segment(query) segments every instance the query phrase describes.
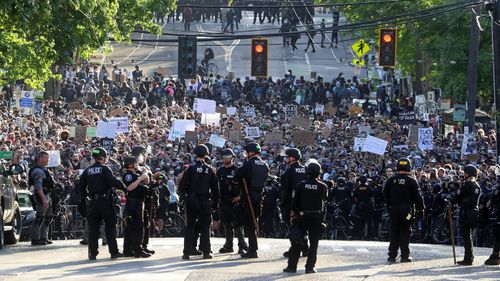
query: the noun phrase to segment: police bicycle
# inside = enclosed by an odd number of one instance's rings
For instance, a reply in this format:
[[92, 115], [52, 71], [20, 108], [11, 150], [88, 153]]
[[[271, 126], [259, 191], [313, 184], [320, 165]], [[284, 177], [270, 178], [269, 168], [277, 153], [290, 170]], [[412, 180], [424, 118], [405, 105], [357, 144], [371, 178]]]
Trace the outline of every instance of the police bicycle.
[[344, 199], [337, 203], [327, 203], [327, 210], [326, 221], [327, 227], [324, 235], [325, 239], [338, 240], [350, 240], [352, 236], [353, 225], [346, 217], [345, 213], [340, 206], [348, 199]]
[[218, 67], [217, 65], [213, 63], [209, 63], [207, 64], [202, 63], [198, 66], [197, 70], [197, 74], [203, 77], [207, 77], [210, 74], [218, 75]]

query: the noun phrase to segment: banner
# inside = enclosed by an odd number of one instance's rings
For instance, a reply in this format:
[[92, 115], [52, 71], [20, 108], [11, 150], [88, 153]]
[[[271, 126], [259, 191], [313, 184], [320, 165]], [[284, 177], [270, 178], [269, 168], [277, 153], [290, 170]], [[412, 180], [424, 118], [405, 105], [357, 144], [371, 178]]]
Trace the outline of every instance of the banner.
[[174, 140], [177, 138], [181, 138], [185, 137], [185, 132], [188, 131], [195, 131], [196, 127], [195, 120], [191, 120], [177, 119], [178, 120], [174, 120], [171, 128], [169, 134], [168, 140]]
[[195, 98], [193, 105], [193, 111], [200, 113], [212, 114], [216, 113], [216, 103], [214, 100], [210, 100], [206, 99]]
[[418, 131], [418, 148], [421, 150], [433, 150], [433, 128], [419, 128]]
[[58, 150], [55, 150], [51, 151], [47, 151], [47, 152], [49, 155], [49, 159], [48, 163], [47, 168], [56, 167], [60, 166], [61, 164], [60, 151]]
[[248, 138], [257, 138], [261, 137], [260, 127], [246, 127], [245, 129], [245, 133]]
[[0, 151], [0, 159], [11, 160], [13, 157], [13, 152], [11, 151]]
[[407, 112], [399, 112], [397, 122], [398, 124], [403, 125], [415, 124], [416, 122], [416, 116], [415, 111], [409, 111]]
[[363, 145], [362, 151], [365, 152], [369, 152], [380, 155], [384, 155], [388, 142], [384, 140], [372, 136], [368, 136], [365, 141]]
[[223, 148], [227, 140], [217, 135], [213, 134], [212, 133], [208, 142], [216, 147], [218, 147]]

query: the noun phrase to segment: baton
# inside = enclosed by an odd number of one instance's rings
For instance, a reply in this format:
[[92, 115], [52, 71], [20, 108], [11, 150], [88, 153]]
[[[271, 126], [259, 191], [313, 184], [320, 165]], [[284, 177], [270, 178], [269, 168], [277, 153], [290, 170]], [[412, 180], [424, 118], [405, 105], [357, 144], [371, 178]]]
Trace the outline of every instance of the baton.
[[245, 179], [243, 177], [243, 185], [246, 193], [250, 211], [252, 218], [253, 223], [255, 228], [256, 233], [256, 237], [258, 237], [259, 229], [256, 219], [253, 206], [248, 189], [247, 184]]
[[455, 240], [454, 236], [452, 219], [451, 206], [449, 203], [447, 206], [448, 219], [450, 232], [450, 236], [452, 245], [453, 254], [454, 264], [457, 264], [456, 259], [455, 244]]

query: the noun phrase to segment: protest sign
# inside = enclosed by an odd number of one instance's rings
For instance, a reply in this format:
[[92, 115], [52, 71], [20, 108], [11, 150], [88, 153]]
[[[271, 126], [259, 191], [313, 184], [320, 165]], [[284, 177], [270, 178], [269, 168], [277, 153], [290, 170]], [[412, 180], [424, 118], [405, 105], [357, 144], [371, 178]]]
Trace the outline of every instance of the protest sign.
[[216, 103], [214, 100], [210, 100], [206, 99], [195, 98], [193, 105], [193, 111], [200, 113], [212, 114], [216, 113]]
[[310, 121], [308, 118], [299, 116], [294, 116], [290, 118], [290, 123], [294, 126], [306, 129], [309, 129], [310, 125]]
[[285, 118], [290, 118], [297, 115], [298, 109], [296, 105], [290, 104], [285, 106]]
[[325, 107], [323, 104], [317, 104], [315, 108], [315, 113], [321, 115], [323, 115]]
[[85, 142], [87, 133], [87, 128], [82, 126], [76, 126], [74, 132], [74, 142], [75, 144], [79, 144]]
[[11, 160], [13, 157], [13, 152], [11, 151], [0, 151], [0, 159], [9, 160]]
[[292, 134], [293, 143], [298, 146], [306, 146], [313, 145], [315, 144], [315, 140], [313, 135], [311, 132], [302, 130], [295, 130], [297, 131], [293, 131]]
[[354, 140], [354, 144], [353, 148], [354, 152], [361, 152], [363, 148], [364, 143], [366, 139], [367, 138], [363, 138], [355, 137]]
[[23, 91], [19, 100], [19, 107], [22, 108], [33, 108], [34, 102], [34, 95], [32, 92], [28, 91]]
[[181, 138], [185, 137], [185, 132], [188, 131], [195, 131], [196, 127], [195, 120], [191, 120], [177, 119], [178, 120], [174, 120], [172, 126], [170, 130], [168, 139], [170, 140], [174, 140], [177, 138]]
[[227, 139], [232, 142], [240, 142], [241, 140], [241, 133], [240, 129], [229, 129], [229, 130], [225, 132], [227, 132]]
[[103, 138], [99, 140], [102, 148], [107, 151], [108, 154], [111, 155], [113, 154], [114, 140], [115, 139], [109, 138]]
[[463, 122], [465, 121], [466, 107], [464, 104], [455, 104], [453, 108], [454, 108], [453, 115], [453, 121], [456, 122]]
[[419, 125], [410, 125], [409, 130], [409, 140], [410, 144], [414, 144], [417, 145], [418, 143], [418, 129], [423, 127]]
[[328, 139], [326, 138], [330, 137], [331, 133], [332, 133], [332, 129], [329, 127], [324, 127], [322, 133], [323, 140], [324, 139]]
[[256, 116], [255, 108], [248, 106], [247, 105], [245, 112], [245, 116], [251, 118], [255, 118]]
[[418, 148], [421, 150], [433, 150], [433, 128], [419, 128], [418, 131]]
[[110, 114], [110, 116], [114, 117], [121, 116], [124, 114], [123, 110], [120, 108], [115, 108], [117, 109], [113, 109]]
[[221, 113], [216, 113], [212, 114], [202, 114], [201, 121], [201, 123], [205, 125], [216, 126], [220, 126]]
[[277, 130], [278, 131], [272, 131], [266, 132], [265, 136], [264, 143], [267, 144], [281, 143], [283, 136], [281, 131]]
[[235, 115], [237, 111], [237, 108], [235, 107], [227, 107], [226, 110], [226, 114], [230, 116]]
[[445, 124], [444, 127], [444, 137], [449, 137], [447, 136], [451, 133], [454, 133], [454, 127], [450, 125]]
[[407, 111], [403, 112], [399, 112], [397, 119], [397, 123], [401, 125], [406, 125], [415, 124], [416, 122], [416, 116], [415, 111]]
[[98, 121], [97, 127], [96, 130], [96, 136], [100, 138], [115, 138], [117, 133], [116, 130], [116, 124], [112, 122]]
[[259, 138], [261, 135], [260, 128], [258, 127], [246, 127], [245, 129], [245, 133], [248, 138]]
[[333, 120], [331, 119], [327, 119], [326, 123], [327, 127], [331, 128], [333, 124]]
[[115, 123], [115, 131], [118, 133], [125, 133], [129, 131], [129, 124], [128, 117], [116, 117], [114, 118], [110, 118], [109, 121], [111, 123]]
[[51, 151], [47, 151], [49, 158], [48, 165], [45, 167], [49, 168], [53, 167], [57, 167], [61, 165], [60, 151], [58, 150], [53, 150]]
[[216, 109], [216, 113], [223, 114], [227, 114], [227, 107], [223, 106], [217, 106]]
[[372, 132], [371, 126], [369, 125], [367, 126], [358, 126], [358, 129], [359, 135], [363, 135], [364, 134], [366, 136], [370, 135]]
[[186, 131], [185, 134], [185, 140], [188, 142], [198, 143], [198, 136], [196, 132], [194, 131]]
[[324, 112], [328, 112], [329, 114], [333, 116], [334, 115], [336, 115], [337, 110], [338, 109], [334, 107], [330, 104], [327, 104], [324, 109]]
[[372, 136], [368, 136], [365, 141], [363, 145], [362, 151], [365, 152], [370, 152], [379, 155], [384, 155], [388, 142], [384, 140]]
[[96, 137], [96, 127], [87, 127], [86, 136], [90, 138]]
[[213, 134], [212, 133], [208, 142], [216, 147], [218, 147], [223, 148], [227, 140], [217, 135]]

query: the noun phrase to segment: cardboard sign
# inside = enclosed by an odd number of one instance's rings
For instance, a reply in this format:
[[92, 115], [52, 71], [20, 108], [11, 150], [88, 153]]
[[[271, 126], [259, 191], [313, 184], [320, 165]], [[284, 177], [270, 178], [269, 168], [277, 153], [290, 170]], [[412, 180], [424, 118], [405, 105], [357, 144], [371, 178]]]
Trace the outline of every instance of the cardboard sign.
[[302, 130], [296, 130], [298, 131], [293, 131], [292, 134], [293, 143], [298, 146], [306, 146], [313, 145], [315, 144], [315, 140], [313, 135], [311, 132]]
[[232, 116], [236, 114], [237, 110], [237, 108], [235, 107], [227, 107], [226, 110], [226, 114], [230, 116]]
[[81, 103], [79, 102], [72, 102], [68, 104], [68, 110], [72, 111], [73, 110], [80, 110], [81, 107]]
[[418, 146], [420, 150], [433, 150], [433, 128], [419, 128], [418, 131]]
[[79, 144], [85, 142], [87, 134], [87, 128], [82, 126], [76, 126], [74, 132], [74, 140], [75, 144]]
[[297, 115], [298, 109], [296, 105], [286, 105], [285, 108], [285, 118], [290, 118]]
[[227, 114], [227, 107], [223, 106], [217, 106], [216, 109], [216, 113], [222, 114], [226, 115], [224, 114]]
[[123, 116], [124, 113], [122, 109], [120, 108], [115, 108], [117, 109], [113, 109], [110, 114], [110, 116], [115, 117], [119, 116]]
[[168, 140], [174, 140], [177, 138], [181, 138], [185, 137], [185, 132], [188, 131], [195, 131], [196, 127], [195, 120], [191, 120], [177, 119], [178, 120], [174, 120], [169, 134]]
[[405, 112], [400, 112], [398, 115], [397, 123], [401, 125], [406, 125], [415, 124], [416, 122], [416, 116], [415, 111], [409, 111]]
[[248, 138], [257, 138], [261, 137], [260, 127], [246, 127], [245, 129], [245, 133]]
[[309, 129], [310, 125], [310, 121], [308, 118], [299, 116], [295, 116], [290, 119], [290, 123], [294, 126], [306, 129]]
[[323, 127], [322, 137], [325, 139], [329, 138], [332, 132], [332, 129], [330, 127], [326, 127], [324, 129]]
[[61, 164], [60, 151], [58, 150], [55, 150], [51, 151], [47, 151], [47, 152], [49, 155], [49, 159], [48, 163], [47, 168], [56, 167], [60, 166]]
[[362, 151], [365, 152], [370, 152], [379, 155], [384, 155], [386, 149], [388, 144], [388, 142], [384, 140], [372, 136], [368, 136], [365, 141], [363, 145]]
[[417, 145], [418, 143], [418, 129], [423, 127], [416, 125], [410, 125], [409, 130], [409, 140], [410, 144], [414, 144]]
[[358, 129], [359, 135], [363, 135], [364, 132], [365, 136], [367, 136], [371, 134], [372, 132], [371, 126], [370, 125], [366, 126], [358, 126]]
[[201, 121], [202, 124], [207, 125], [219, 127], [220, 125], [221, 113], [216, 113], [212, 114], [202, 114]]
[[185, 134], [185, 140], [188, 142], [198, 143], [198, 136], [196, 132], [194, 131], [186, 131]]
[[329, 113], [329, 114], [333, 116], [336, 115], [337, 111], [337, 108], [336, 108], [329, 104], [327, 104], [324, 109], [324, 111]]
[[283, 135], [281, 131], [269, 131], [271, 132], [266, 132], [264, 142], [266, 144], [282, 143]]
[[201, 113], [212, 114], [216, 113], [216, 103], [214, 100], [210, 100], [206, 99], [195, 98], [193, 105], [193, 110], [198, 113]]
[[217, 135], [213, 134], [212, 133], [208, 142], [216, 147], [218, 147], [223, 148], [227, 140]]
[[241, 133], [240, 129], [231, 129], [227, 131], [227, 136], [226, 136], [229, 141], [234, 142], [240, 142], [241, 140]]
[[473, 163], [477, 163], [479, 161], [480, 157], [480, 155], [478, 154], [470, 154], [466, 156], [466, 159], [471, 162]]

